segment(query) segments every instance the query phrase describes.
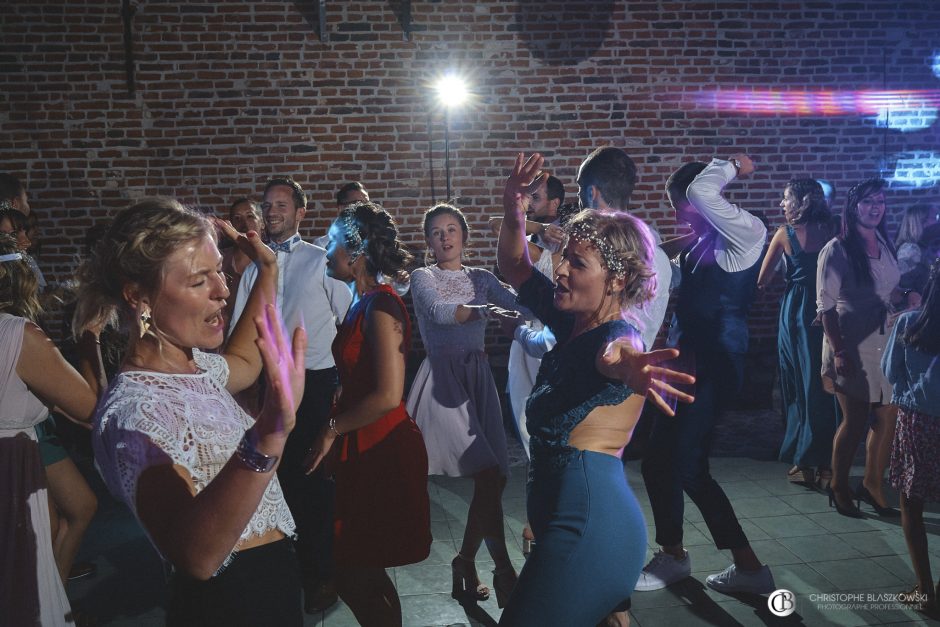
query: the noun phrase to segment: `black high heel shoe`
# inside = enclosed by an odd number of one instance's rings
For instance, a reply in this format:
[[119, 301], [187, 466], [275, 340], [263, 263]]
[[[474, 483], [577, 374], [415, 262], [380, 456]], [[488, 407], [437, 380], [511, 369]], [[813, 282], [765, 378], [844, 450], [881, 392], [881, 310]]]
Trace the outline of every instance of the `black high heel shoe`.
[[475, 569], [474, 560], [469, 559], [458, 553], [451, 563], [452, 569], [452, 597], [460, 603], [485, 601], [489, 599], [490, 595], [489, 589], [480, 582]]
[[856, 498], [867, 503], [873, 507], [877, 515], [884, 517], [896, 517], [900, 516], [900, 512], [898, 509], [888, 506], [882, 506], [878, 504], [868, 489], [862, 484], [856, 489]]
[[852, 508], [851, 503], [853, 496], [849, 490], [850, 500], [850, 507], [845, 508], [839, 504], [831, 487], [829, 487], [827, 493], [828, 491], [829, 506], [834, 507], [838, 513], [844, 516], [852, 518], [864, 518], [858, 506], [858, 500], [857, 496], [853, 497], [856, 501], [856, 505]]

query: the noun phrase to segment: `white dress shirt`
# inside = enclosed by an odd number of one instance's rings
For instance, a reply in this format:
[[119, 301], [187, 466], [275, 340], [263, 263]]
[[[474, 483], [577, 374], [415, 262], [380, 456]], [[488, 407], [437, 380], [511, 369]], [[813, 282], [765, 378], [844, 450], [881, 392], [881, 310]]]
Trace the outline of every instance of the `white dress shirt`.
[[715, 241], [715, 259], [719, 267], [728, 272], [735, 272], [748, 269], [759, 260], [766, 241], [766, 228], [758, 218], [728, 201], [722, 194], [723, 188], [738, 174], [735, 166], [729, 161], [714, 158], [688, 187], [687, 196], [689, 201], [700, 215], [708, 222], [718, 235]]
[[[352, 301], [352, 292], [346, 284], [326, 275], [326, 250], [301, 240], [298, 234], [289, 239], [291, 252], [277, 251], [276, 256], [279, 270], [277, 293], [277, 302], [287, 339], [297, 326], [305, 326], [308, 340], [305, 356], [305, 366], [307, 370], [320, 370], [335, 366], [331, 351], [332, 342], [336, 334], [337, 323], [342, 321]], [[233, 313], [231, 329], [235, 325], [242, 313], [258, 273], [256, 265], [247, 266], [242, 276]]]

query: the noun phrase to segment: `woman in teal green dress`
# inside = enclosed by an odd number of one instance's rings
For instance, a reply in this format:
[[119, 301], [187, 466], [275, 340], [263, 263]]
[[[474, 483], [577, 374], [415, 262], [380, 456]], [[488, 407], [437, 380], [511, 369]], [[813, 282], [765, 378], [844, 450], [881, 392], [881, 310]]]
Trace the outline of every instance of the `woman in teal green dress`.
[[787, 223], [778, 229], [772, 239], [758, 278], [758, 286], [763, 289], [774, 277], [780, 258], [784, 258], [786, 286], [780, 308], [778, 338], [781, 393], [786, 421], [786, 428], [778, 459], [793, 464], [787, 475], [790, 481], [827, 488], [831, 475], [831, 455], [833, 438], [838, 422], [834, 398], [823, 389], [820, 373], [823, 333], [822, 327], [813, 323], [816, 317], [816, 270], [819, 251], [832, 236], [830, 215], [822, 188], [816, 180], [808, 178], [790, 180], [780, 203]]

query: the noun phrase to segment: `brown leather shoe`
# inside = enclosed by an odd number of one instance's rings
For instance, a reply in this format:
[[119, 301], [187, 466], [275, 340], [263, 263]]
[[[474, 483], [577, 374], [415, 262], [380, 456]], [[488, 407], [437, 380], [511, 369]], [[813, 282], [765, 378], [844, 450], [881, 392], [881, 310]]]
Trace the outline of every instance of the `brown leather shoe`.
[[323, 611], [335, 604], [338, 600], [338, 596], [332, 581], [318, 581], [308, 580], [304, 582], [304, 609], [307, 614], [315, 614]]

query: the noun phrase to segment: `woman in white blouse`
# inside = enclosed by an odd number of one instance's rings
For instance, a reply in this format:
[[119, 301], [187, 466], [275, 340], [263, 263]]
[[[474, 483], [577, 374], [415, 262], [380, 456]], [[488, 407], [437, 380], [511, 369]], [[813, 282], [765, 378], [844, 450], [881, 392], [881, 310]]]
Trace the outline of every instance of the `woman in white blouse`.
[[853, 496], [847, 480], [857, 446], [869, 427], [869, 414], [874, 415], [866, 447], [866, 464], [864, 478], [854, 495], [871, 504], [880, 515], [897, 515], [898, 511], [887, 506], [882, 490], [883, 475], [889, 459], [897, 409], [890, 404], [892, 390], [879, 365], [891, 330], [888, 326], [889, 310], [900, 276], [895, 251], [887, 236], [884, 225], [886, 212], [883, 179], [870, 179], [850, 188], [840, 235], [830, 241], [820, 250], [817, 269], [817, 311], [824, 328], [822, 371], [824, 389], [836, 396], [844, 416], [835, 434], [832, 458], [831, 502], [842, 515], [861, 517], [860, 511], [851, 503]]
[[[157, 550], [174, 568], [167, 614], [167, 625], [302, 625], [299, 570], [288, 537], [295, 526], [274, 473], [303, 391], [305, 336], [299, 329], [288, 346], [273, 308], [277, 271], [275, 257], [254, 232], [239, 236], [228, 223], [219, 224], [259, 266], [259, 276], [247, 303], [248, 316], [241, 316], [222, 355], [209, 353], [223, 344], [227, 290], [213, 226], [206, 218], [167, 198], [144, 199], [121, 213], [80, 271], [81, 289], [74, 323], [77, 329], [117, 313], [131, 334], [121, 370], [99, 407], [94, 423], [93, 442], [97, 463], [110, 489], [134, 511]], [[269, 392], [256, 422], [231, 397], [257, 379], [263, 360]]]

